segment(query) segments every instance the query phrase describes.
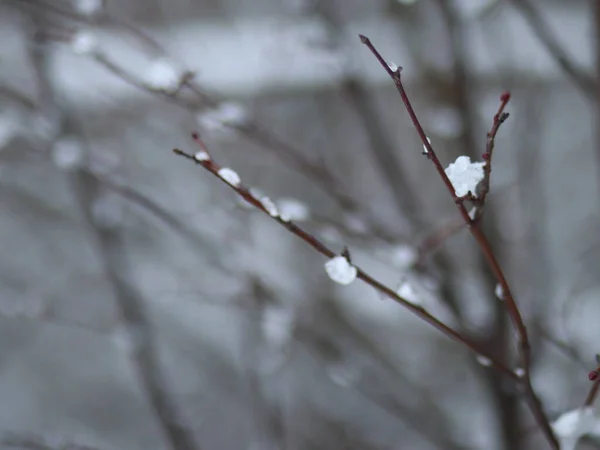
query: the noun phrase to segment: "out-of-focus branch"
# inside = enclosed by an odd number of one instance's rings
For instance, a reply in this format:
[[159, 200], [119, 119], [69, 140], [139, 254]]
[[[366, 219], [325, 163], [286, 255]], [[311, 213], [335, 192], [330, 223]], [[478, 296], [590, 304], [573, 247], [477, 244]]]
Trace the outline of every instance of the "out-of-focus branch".
[[574, 62], [560, 44], [548, 25], [542, 17], [540, 13], [530, 0], [510, 0], [515, 7], [519, 10], [537, 37], [546, 49], [550, 55], [573, 83], [581, 92], [585, 98], [595, 101], [596, 97], [596, 83], [593, 76], [587, 73]]
[[71, 442], [56, 443], [50, 444], [47, 439], [38, 435], [27, 433], [6, 433], [6, 435], [0, 438], [0, 445], [12, 448], [18, 448], [26, 450], [99, 450], [98, 448]]
[[124, 329], [131, 344], [131, 359], [141, 387], [145, 393], [168, 441], [173, 450], [196, 450], [200, 449], [191, 430], [186, 426], [176, 402], [170, 391], [159, 361], [157, 344], [152, 325], [146, 311], [145, 302], [129, 280], [129, 269], [124, 259], [121, 240], [118, 231], [97, 225], [92, 210], [94, 198], [101, 185], [95, 179], [84, 172], [79, 172], [74, 179], [74, 187], [88, 227], [95, 240], [100, 261], [107, 278], [110, 282]]
[[[552, 447], [558, 450], [559, 446], [558, 442], [531, 383], [531, 366], [530, 362], [531, 352], [528, 334], [518, 306], [513, 297], [508, 283], [487, 238], [481, 230], [477, 222], [471, 219], [464, 205], [463, 199], [458, 198], [451, 182], [428, 139], [405, 91], [401, 78], [401, 69], [386, 62], [378, 51], [367, 37], [361, 35], [360, 40], [366, 45], [389, 75], [395, 84], [404, 105], [427, 151], [426, 155], [433, 164], [458, 208], [473, 237], [480, 247], [488, 265], [503, 290], [505, 304], [509, 315], [518, 333], [519, 354], [524, 373], [521, 379], [529, 406], [545, 436]], [[500, 126], [508, 115], [504, 116], [503, 110], [510, 97], [508, 93], [502, 96], [500, 107], [494, 119], [494, 125], [488, 137], [488, 146], [493, 144], [493, 140]], [[491, 167], [489, 158], [486, 165]], [[488, 147], [488, 159], [491, 151]], [[489, 178], [489, 172], [485, 175]]]

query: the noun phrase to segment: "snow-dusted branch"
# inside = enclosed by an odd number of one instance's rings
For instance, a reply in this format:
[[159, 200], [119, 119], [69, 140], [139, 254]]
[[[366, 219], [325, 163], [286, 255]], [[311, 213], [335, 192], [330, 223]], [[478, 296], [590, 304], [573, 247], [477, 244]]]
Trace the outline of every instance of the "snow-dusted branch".
[[[519, 380], [519, 375], [494, 356], [485, 351], [481, 346], [460, 332], [447, 325], [432, 315], [421, 306], [410, 301], [368, 274], [350, 261], [349, 252], [338, 254], [313, 235], [308, 232], [286, 217], [281, 215], [277, 209], [273, 207], [273, 202], [267, 197], [259, 197], [250, 189], [243, 185], [237, 173], [228, 168], [219, 166], [211, 157], [210, 153], [198, 135], [194, 133], [193, 138], [201, 147], [201, 151], [195, 154], [191, 154], [179, 149], [173, 149], [174, 153], [200, 165], [232, 189], [243, 199], [251, 205], [266, 214], [290, 232], [301, 239], [315, 250], [329, 259], [327, 270], [331, 278], [344, 284], [356, 278], [364, 282], [383, 295], [395, 301], [426, 322], [450, 338], [461, 343], [471, 351], [489, 360], [492, 365], [508, 377], [516, 381]], [[343, 263], [340, 258], [344, 259]]]
[[[517, 303], [514, 299], [508, 283], [487, 238], [480, 228], [478, 223], [470, 215], [465, 206], [465, 200], [480, 202], [486, 198], [478, 198], [474, 195], [475, 187], [487, 178], [488, 187], [485, 192], [486, 197], [489, 189], [489, 178], [491, 171], [491, 154], [498, 129], [508, 116], [503, 110], [510, 98], [510, 94], [506, 93], [501, 96], [501, 104], [495, 117], [492, 130], [488, 135], [486, 151], [483, 156], [486, 161], [482, 165], [474, 167], [465, 160], [461, 161], [459, 167], [444, 169], [413, 108], [402, 83], [401, 73], [402, 69], [386, 61], [366, 36], [360, 35], [361, 42], [366, 45], [389, 75], [393, 81], [399, 93], [403, 103], [424, 146], [424, 153], [433, 164], [435, 168], [456, 204], [473, 237], [481, 249], [491, 271], [501, 287], [506, 308], [510, 318], [517, 331], [519, 354], [523, 371], [523, 375], [520, 379], [529, 406], [545, 436], [554, 448], [558, 449], [559, 445], [549, 422], [531, 383], [531, 359], [529, 338], [527, 330]], [[457, 185], [460, 181], [460, 193]], [[467, 188], [470, 183], [474, 188]], [[482, 170], [482, 175], [477, 171]], [[481, 202], [479, 207], [484, 206]]]

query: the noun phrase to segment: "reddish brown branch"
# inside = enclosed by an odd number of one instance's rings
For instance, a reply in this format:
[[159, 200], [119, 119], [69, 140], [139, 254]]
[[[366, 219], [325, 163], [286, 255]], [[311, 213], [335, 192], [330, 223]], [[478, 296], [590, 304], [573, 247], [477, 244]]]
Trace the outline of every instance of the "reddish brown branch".
[[[377, 280], [356, 266], [358, 278], [372, 287], [379, 292], [395, 301], [450, 338], [462, 344], [474, 353], [488, 358], [499, 371], [513, 380], [518, 380], [519, 376], [502, 362], [489, 354], [477, 344], [456, 330], [445, 324], [430, 314], [423, 308], [412, 303], [398, 295], [395, 291]], [[222, 168], [211, 159], [199, 160], [193, 155], [178, 149], [173, 149], [174, 153], [184, 157], [200, 165], [230, 187], [247, 202], [270, 217], [293, 234], [301, 239], [315, 250], [328, 258], [339, 256], [318, 239], [291, 221], [285, 220], [279, 216], [270, 214], [263, 202], [252, 194], [249, 189], [241, 184], [232, 184], [223, 179], [219, 173]], [[203, 146], [205, 152], [206, 148], [198, 137], [194, 135], [196, 142]]]
[[[462, 199], [457, 197], [453, 186], [425, 133], [406, 93], [401, 78], [401, 67], [393, 70], [366, 36], [360, 35], [361, 42], [367, 46], [392, 79], [399, 93], [403, 103], [425, 148], [427, 157], [431, 160], [456, 204], [473, 237], [479, 246], [491, 271], [503, 289], [506, 308], [509, 316], [517, 331], [519, 354], [524, 373], [521, 380], [529, 406], [538, 424], [553, 447], [558, 450], [559, 446], [550, 424], [532, 387], [530, 374], [531, 364], [530, 345], [527, 330], [518, 307], [514, 299], [508, 283], [487, 238], [481, 230], [476, 222], [470, 218]], [[494, 125], [488, 137], [486, 154], [491, 158], [495, 136], [502, 123], [506, 118], [503, 111], [510, 97], [506, 92], [501, 98], [501, 105], [494, 119]], [[490, 166], [489, 161], [485, 166]]]

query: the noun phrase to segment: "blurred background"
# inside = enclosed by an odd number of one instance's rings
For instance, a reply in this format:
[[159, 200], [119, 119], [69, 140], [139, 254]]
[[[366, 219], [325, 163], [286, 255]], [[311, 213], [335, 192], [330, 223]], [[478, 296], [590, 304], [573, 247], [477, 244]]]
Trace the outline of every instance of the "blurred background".
[[[237, 171], [243, 183], [269, 196], [300, 225], [340, 253], [347, 244], [355, 263], [394, 289], [401, 287], [432, 314], [461, 331], [511, 367], [518, 367], [514, 334], [503, 305], [494, 293], [496, 284], [432, 164], [421, 154], [422, 146], [390, 78], [357, 36], [367, 35], [386, 58], [400, 66], [408, 94], [444, 167], [461, 154], [480, 161], [502, 91], [511, 91], [510, 117], [497, 137], [490, 194], [483, 223], [527, 323], [532, 343], [532, 381], [550, 421], [585, 402], [600, 340], [599, 230], [600, 152], [598, 75], [600, 14], [592, 0], [0, 0], [0, 441], [5, 449], [223, 450], [386, 449], [549, 449], [519, 391], [479, 358], [358, 280], [349, 286], [335, 285], [324, 272], [324, 258], [264, 214], [247, 206], [208, 172], [171, 152], [174, 147], [195, 153], [191, 132], [199, 130], [214, 160]], [[600, 443], [586, 437], [577, 448], [600, 448]]]

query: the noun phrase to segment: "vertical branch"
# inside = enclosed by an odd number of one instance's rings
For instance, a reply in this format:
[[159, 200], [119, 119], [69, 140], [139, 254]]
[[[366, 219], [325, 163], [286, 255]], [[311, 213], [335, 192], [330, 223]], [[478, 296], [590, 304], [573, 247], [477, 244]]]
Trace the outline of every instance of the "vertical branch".
[[158, 350], [155, 335], [147, 313], [144, 300], [129, 281], [129, 271], [122, 252], [122, 244], [118, 231], [97, 225], [92, 214], [92, 205], [100, 185], [97, 180], [81, 170], [74, 178], [74, 188], [88, 226], [96, 242], [98, 253], [104, 272], [112, 287], [121, 321], [132, 347], [131, 358], [140, 386], [148, 399], [151, 407], [156, 416], [164, 434], [173, 450], [196, 450], [200, 448], [195, 441], [192, 431], [185, 425], [175, 398], [170, 392], [158, 358]]
[[[191, 432], [183, 425], [175, 399], [169, 392], [158, 360], [156, 344], [152, 327], [146, 313], [143, 299], [130, 285], [120, 250], [120, 243], [116, 232], [96, 225], [91, 213], [93, 197], [101, 187], [101, 182], [83, 168], [75, 176], [74, 192], [78, 199], [88, 225], [97, 240], [100, 260], [115, 295], [117, 305], [124, 327], [133, 346], [131, 359], [142, 390], [149, 400], [150, 406], [173, 450], [199, 450]], [[30, 41], [31, 50], [30, 55], [42, 104], [42, 113], [49, 115], [52, 121], [57, 125], [55, 138], [72, 131], [75, 127], [72, 118], [62, 105], [56, 101], [53, 84], [48, 77], [48, 63], [46, 50], [38, 45], [32, 37]], [[35, 10], [29, 15], [32, 25], [31, 36], [43, 31], [46, 24], [45, 11]]]
[[[456, 204], [472, 235], [480, 248], [491, 271], [503, 289], [504, 299], [508, 314], [517, 330], [519, 354], [524, 373], [521, 382], [529, 406], [545, 436], [554, 449], [560, 447], [531, 383], [531, 352], [528, 333], [519, 309], [514, 299], [509, 285], [492, 249], [490, 243], [477, 222], [471, 219], [464, 205], [463, 199], [457, 197], [453, 186], [429, 141], [406, 93], [401, 78], [401, 69], [392, 64], [386, 62], [367, 37], [360, 35], [361, 42], [366, 45], [389, 75], [395, 84], [404, 105], [423, 144], [427, 150], [426, 155], [433, 164], [435, 168]], [[507, 93], [502, 98], [502, 104], [494, 120], [494, 126], [488, 137], [488, 144], [495, 135], [497, 129], [503, 121], [502, 110], [509, 98]]]

